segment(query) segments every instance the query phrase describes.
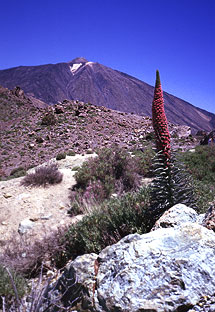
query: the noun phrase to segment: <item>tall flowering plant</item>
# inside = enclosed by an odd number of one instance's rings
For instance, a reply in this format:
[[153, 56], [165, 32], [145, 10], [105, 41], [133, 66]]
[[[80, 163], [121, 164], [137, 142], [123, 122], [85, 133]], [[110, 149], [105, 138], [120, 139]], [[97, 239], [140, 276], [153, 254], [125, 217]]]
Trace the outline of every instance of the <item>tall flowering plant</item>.
[[152, 167], [154, 178], [150, 187], [150, 206], [147, 217], [149, 230], [150, 230], [157, 219], [167, 210], [176, 204], [181, 203], [185, 204], [191, 207], [195, 208], [195, 195], [194, 197], [192, 182], [190, 178], [184, 170], [182, 165], [178, 161], [173, 152], [170, 154], [170, 137], [167, 120], [164, 109], [164, 102], [159, 73], [157, 70], [156, 75], [156, 82], [152, 107], [152, 117], [153, 125], [156, 137], [156, 141], [157, 153], [153, 161]]
[[152, 105], [152, 115], [153, 127], [155, 132], [156, 138], [156, 146], [158, 151], [162, 151], [166, 158], [169, 159], [170, 157], [170, 135], [168, 129], [168, 124], [164, 109], [164, 105], [163, 94], [160, 79], [159, 71], [157, 69], [156, 74], [156, 82], [154, 94], [154, 97]]

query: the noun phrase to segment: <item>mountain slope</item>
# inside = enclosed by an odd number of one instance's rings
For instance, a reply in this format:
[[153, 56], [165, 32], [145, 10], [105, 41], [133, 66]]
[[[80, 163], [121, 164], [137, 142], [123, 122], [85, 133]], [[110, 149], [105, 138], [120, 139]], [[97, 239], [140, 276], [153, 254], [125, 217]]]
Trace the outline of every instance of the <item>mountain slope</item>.
[[[146, 83], [124, 73], [112, 69], [98, 63], [90, 62], [83, 58], [78, 58], [70, 62], [37, 66], [22, 66], [4, 70], [0, 70], [0, 84], [6, 87], [12, 88], [18, 85], [29, 95], [33, 96], [49, 104], [54, 104], [65, 99], [78, 100], [85, 102], [89, 102], [95, 105], [104, 106], [116, 110], [138, 114], [148, 115], [151, 116], [151, 106], [153, 98], [154, 88]], [[215, 115], [204, 110], [196, 107], [187, 102], [168, 93], [164, 92], [165, 109], [168, 118], [171, 122], [183, 125], [188, 125], [194, 130], [202, 129], [208, 131], [215, 127]]]
[[[0, 87], [0, 178], [14, 173], [13, 168], [17, 172], [42, 163], [56, 156], [60, 153], [65, 153], [70, 154], [91, 152], [103, 147], [109, 147], [115, 144], [129, 150], [142, 150], [149, 146], [153, 141], [153, 130], [151, 118], [117, 111], [102, 107], [92, 105], [82, 102], [65, 100], [60, 104], [49, 107], [41, 107], [34, 106], [21, 89], [10, 90]], [[177, 126], [170, 123], [169, 128], [172, 138], [172, 146], [175, 148], [190, 148], [198, 143], [198, 139], [189, 137], [190, 131], [189, 127]], [[186, 138], [181, 140], [181, 136]]]

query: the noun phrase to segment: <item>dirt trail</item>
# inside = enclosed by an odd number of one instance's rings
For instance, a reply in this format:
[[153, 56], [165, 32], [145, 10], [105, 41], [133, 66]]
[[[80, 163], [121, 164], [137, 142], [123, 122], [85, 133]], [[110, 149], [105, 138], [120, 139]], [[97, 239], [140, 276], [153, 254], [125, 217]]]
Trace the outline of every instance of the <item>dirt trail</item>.
[[0, 247], [2, 247], [15, 231], [18, 235], [18, 229], [20, 222], [26, 219], [29, 219], [33, 221], [33, 228], [25, 234], [35, 239], [40, 239], [46, 233], [48, 233], [53, 230], [62, 225], [67, 225], [77, 221], [81, 216], [71, 218], [67, 212], [70, 206], [69, 193], [69, 188], [75, 184], [75, 180], [74, 176], [75, 172], [73, 168], [82, 164], [86, 159], [96, 155], [94, 154], [90, 155], [82, 155], [68, 156], [64, 159], [57, 162], [60, 170], [63, 174], [63, 181], [59, 184], [49, 186], [45, 188], [41, 187], [34, 187], [34, 188], [22, 186], [20, 183], [23, 178], [17, 178], [12, 180], [0, 182]]

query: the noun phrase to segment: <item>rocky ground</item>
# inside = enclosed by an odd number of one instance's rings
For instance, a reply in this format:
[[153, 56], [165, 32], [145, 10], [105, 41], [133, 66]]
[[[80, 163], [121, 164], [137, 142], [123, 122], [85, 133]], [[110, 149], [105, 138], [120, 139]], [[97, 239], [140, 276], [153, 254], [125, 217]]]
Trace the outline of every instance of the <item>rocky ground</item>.
[[[60, 226], [64, 226], [76, 221], [79, 217], [71, 218], [67, 213], [70, 204], [69, 197], [69, 188], [75, 184], [74, 173], [74, 167], [81, 165], [86, 158], [91, 157], [93, 152], [98, 148], [111, 146], [113, 144], [117, 144], [129, 150], [142, 149], [153, 143], [153, 131], [151, 117], [141, 116], [119, 112], [85, 103], [76, 101], [65, 101], [51, 108], [43, 107], [43, 103], [33, 103], [33, 99], [26, 98], [25, 95], [0, 88], [0, 178], [4, 179], [13, 174], [13, 170], [22, 168], [26, 170], [30, 168], [51, 160], [61, 153], [67, 153], [67, 158], [58, 161], [60, 171], [63, 173], [63, 180], [59, 185], [55, 185], [45, 188], [41, 187], [35, 188], [26, 187], [20, 184], [23, 178], [19, 178], [0, 182], [0, 250], [14, 234], [18, 235], [19, 226], [22, 221], [27, 219], [33, 227], [27, 233], [33, 240], [42, 239], [46, 234]], [[172, 147], [176, 149], [190, 149], [199, 144], [200, 137], [191, 136], [190, 127], [169, 124], [172, 140]], [[215, 297], [205, 297], [190, 311], [205, 311], [210, 312], [215, 311]], [[54, 125], [43, 124], [44, 116], [54, 116], [55, 121]]]
[[53, 159], [52, 162], [58, 162], [59, 171], [63, 173], [63, 179], [61, 183], [45, 187], [28, 187], [21, 185], [22, 177], [6, 181], [0, 181], [0, 250], [13, 235], [17, 236], [20, 228], [20, 224], [23, 224], [24, 232], [26, 227], [26, 233], [20, 232], [20, 235], [31, 237], [31, 240], [35, 240], [42, 239], [46, 235], [60, 227], [70, 224], [79, 220], [82, 216], [77, 216], [72, 219], [68, 213], [68, 210], [70, 206], [69, 193], [69, 189], [75, 184], [75, 180], [74, 176], [75, 172], [73, 168], [79, 166], [90, 157], [94, 157], [96, 154], [83, 156], [79, 155], [73, 156], [67, 156], [64, 160], [57, 161]]
[[[81, 102], [64, 100], [60, 105], [47, 108], [42, 107], [42, 103], [37, 103], [32, 99], [27, 98], [20, 90], [10, 91], [0, 87], [0, 109], [1, 113], [0, 122], [0, 177], [6, 177], [12, 173], [14, 169], [28, 169], [44, 162], [56, 156], [60, 153], [85, 153], [91, 151], [96, 151], [97, 148], [106, 147], [116, 144], [130, 150], [137, 149], [142, 149], [149, 145], [153, 140], [153, 131], [151, 118], [146, 116], [141, 116], [119, 112], [103, 107], [99, 107]], [[169, 123], [169, 128], [172, 138], [172, 146], [183, 149], [190, 148], [199, 143], [199, 138], [190, 136], [190, 128], [185, 126], [179, 126]], [[43, 120], [47, 117], [55, 120], [54, 124], [50, 125]]]
[[[164, 213], [156, 223], [154, 229], [149, 233], [140, 235], [132, 234], [124, 238], [117, 243], [102, 250], [98, 255], [94, 253], [82, 255], [68, 263], [56, 286], [55, 290], [60, 290], [62, 285], [70, 286], [70, 292], [65, 298], [69, 304], [78, 297], [77, 286], [81, 284], [84, 289], [79, 302], [75, 308], [76, 311], [113, 311], [117, 310], [124, 311], [168, 311], [215, 312], [214, 283], [214, 247], [215, 237], [214, 232], [204, 226], [206, 214], [199, 215], [192, 209], [182, 204], [177, 204]], [[200, 294], [204, 295], [201, 299]]]

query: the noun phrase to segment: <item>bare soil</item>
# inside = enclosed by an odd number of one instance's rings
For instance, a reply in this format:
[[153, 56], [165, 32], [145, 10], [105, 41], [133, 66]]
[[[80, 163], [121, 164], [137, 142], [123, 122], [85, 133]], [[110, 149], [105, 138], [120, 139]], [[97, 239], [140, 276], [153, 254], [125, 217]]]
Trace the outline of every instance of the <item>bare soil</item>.
[[59, 170], [63, 173], [63, 181], [59, 184], [49, 186], [45, 188], [43, 187], [28, 187], [21, 185], [22, 177], [6, 181], [0, 181], [0, 248], [6, 244], [7, 240], [11, 238], [15, 231], [19, 236], [18, 230], [20, 222], [26, 219], [33, 221], [33, 228], [27, 231], [25, 235], [31, 236], [31, 238], [35, 240], [44, 238], [42, 237], [61, 226], [68, 225], [79, 220], [82, 216], [71, 217], [67, 212], [70, 206], [69, 194], [69, 190], [76, 182], [74, 176], [75, 172], [73, 168], [80, 165], [90, 157], [94, 157], [95, 153], [91, 155], [84, 155], [68, 156], [64, 159], [57, 162], [59, 166]]

